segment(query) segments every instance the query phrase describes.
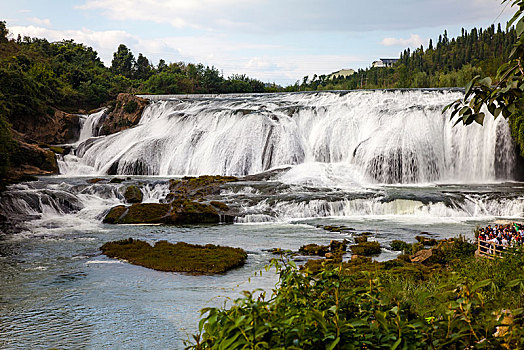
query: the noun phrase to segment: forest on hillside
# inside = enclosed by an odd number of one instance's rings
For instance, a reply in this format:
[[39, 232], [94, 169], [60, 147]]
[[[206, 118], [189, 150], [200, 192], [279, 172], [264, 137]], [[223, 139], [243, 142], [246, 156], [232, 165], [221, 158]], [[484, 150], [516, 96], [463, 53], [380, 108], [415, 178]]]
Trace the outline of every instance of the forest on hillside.
[[476, 75], [495, 77], [498, 69], [507, 59], [516, 41], [516, 32], [514, 28], [504, 31], [499, 23], [498, 26], [492, 25], [486, 29], [474, 28], [469, 31], [463, 28], [460, 36], [450, 39], [446, 30], [435, 43], [431, 39], [427, 48], [422, 46], [412, 51], [408, 48], [402, 52], [398, 61], [391, 67], [378, 67], [358, 70], [355, 74], [347, 77], [337, 77], [330, 79], [329, 75], [323, 75], [303, 78], [302, 83], [298, 82], [286, 89], [290, 91], [319, 90], [341, 90], [389, 88], [426, 88], [449, 87], [463, 87]]

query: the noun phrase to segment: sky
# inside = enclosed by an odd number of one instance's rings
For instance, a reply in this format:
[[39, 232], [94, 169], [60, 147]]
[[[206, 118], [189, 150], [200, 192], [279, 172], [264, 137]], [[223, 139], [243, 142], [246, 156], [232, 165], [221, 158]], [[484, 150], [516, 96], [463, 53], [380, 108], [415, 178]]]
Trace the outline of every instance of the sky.
[[503, 27], [514, 11], [508, 3], [501, 4], [501, 0], [316, 0], [49, 0], [1, 0], [0, 5], [0, 20], [5, 20], [11, 33], [15, 37], [19, 34], [56, 41], [69, 38], [94, 48], [106, 65], [110, 66], [113, 53], [121, 42], [130, 48], [136, 57], [142, 52], [155, 66], [162, 57], [167, 62], [200, 63], [218, 68], [226, 77], [232, 74], [246, 74], [251, 77], [285, 86], [291, 84], [305, 76], [327, 74], [342, 69], [368, 68], [378, 58], [397, 58], [405, 48], [427, 47], [430, 37], [435, 42], [446, 29], [450, 38], [459, 35], [462, 28], [485, 27], [502, 22]]

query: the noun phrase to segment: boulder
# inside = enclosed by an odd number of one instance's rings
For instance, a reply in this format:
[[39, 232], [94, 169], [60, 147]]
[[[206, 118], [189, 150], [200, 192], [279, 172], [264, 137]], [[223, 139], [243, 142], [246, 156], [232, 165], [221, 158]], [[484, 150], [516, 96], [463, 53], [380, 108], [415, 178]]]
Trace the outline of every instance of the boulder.
[[189, 201], [178, 201], [174, 203], [135, 203], [128, 207], [120, 205], [111, 209], [104, 219], [104, 223], [117, 224], [148, 224], [152, 223], [175, 224], [189, 224], [220, 223], [221, 217], [212, 206], [206, 204]]
[[433, 250], [431, 249], [423, 249], [418, 251], [415, 254], [409, 258], [412, 263], [423, 263], [429, 260], [433, 255]]
[[143, 199], [143, 194], [139, 187], [135, 185], [129, 185], [131, 186], [127, 186], [124, 195], [126, 202], [131, 204], [136, 203], [141, 203]]
[[310, 255], [325, 256], [326, 253], [329, 253], [329, 247], [316, 244], [306, 244], [308, 245], [301, 246], [299, 249], [299, 253], [303, 254], [304, 255]]
[[109, 108], [108, 113], [102, 123], [100, 131], [100, 135], [109, 135], [129, 128], [137, 125], [141, 118], [143, 110], [148, 105], [149, 101], [131, 94], [125, 93], [120, 93], [117, 97], [116, 101]]

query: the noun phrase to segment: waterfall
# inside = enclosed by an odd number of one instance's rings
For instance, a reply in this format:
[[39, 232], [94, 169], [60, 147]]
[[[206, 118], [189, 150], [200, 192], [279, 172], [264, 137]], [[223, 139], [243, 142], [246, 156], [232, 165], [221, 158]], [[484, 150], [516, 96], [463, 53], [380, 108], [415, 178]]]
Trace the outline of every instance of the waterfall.
[[106, 108], [99, 111], [86, 116], [82, 120], [82, 126], [80, 134], [79, 139], [76, 143], [80, 143], [89, 139], [89, 138], [98, 136], [100, 133], [100, 122], [106, 115]]
[[[167, 97], [153, 102], [144, 110], [140, 123], [135, 127], [112, 135], [81, 141], [74, 157], [65, 160], [60, 169], [65, 175], [92, 174], [165, 175], [197, 175], [206, 174], [243, 175], [259, 173], [277, 167], [309, 164], [326, 176], [338, 169], [343, 169], [349, 183], [418, 183], [448, 181], [479, 182], [513, 178], [515, 152], [507, 122], [502, 118], [495, 120], [488, 115], [484, 126], [477, 125], [453, 127], [448, 115], [440, 113], [445, 105], [463, 96], [461, 92], [448, 90], [426, 91], [422, 90], [394, 91], [368, 91], [227, 95], [208, 97]], [[90, 123], [85, 123], [82, 135], [92, 134], [93, 123], [104, 114], [100, 112]]]

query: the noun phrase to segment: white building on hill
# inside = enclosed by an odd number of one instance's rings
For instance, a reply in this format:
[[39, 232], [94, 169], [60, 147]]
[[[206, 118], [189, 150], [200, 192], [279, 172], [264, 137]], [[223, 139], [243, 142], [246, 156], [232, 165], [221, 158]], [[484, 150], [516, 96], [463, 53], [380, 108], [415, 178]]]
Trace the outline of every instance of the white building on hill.
[[381, 58], [377, 61], [375, 61], [372, 63], [372, 67], [390, 67], [400, 59], [382, 58]]

